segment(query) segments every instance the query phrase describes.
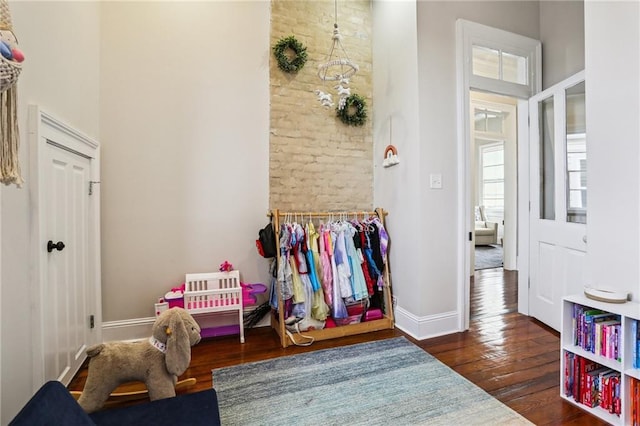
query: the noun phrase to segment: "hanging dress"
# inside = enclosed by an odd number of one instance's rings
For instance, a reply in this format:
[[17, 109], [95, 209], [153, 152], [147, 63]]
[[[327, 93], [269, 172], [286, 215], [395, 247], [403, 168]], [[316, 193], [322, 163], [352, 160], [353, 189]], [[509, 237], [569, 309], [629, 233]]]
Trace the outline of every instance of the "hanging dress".
[[308, 273], [308, 277], [312, 286], [313, 292], [317, 291], [322, 288], [319, 280], [318, 280], [316, 272], [315, 260], [310, 245], [309, 226], [307, 225], [305, 229], [305, 235], [302, 246], [303, 253], [305, 254], [305, 258], [307, 265]]
[[[385, 229], [382, 223], [376, 216], [372, 221], [376, 228], [378, 232], [379, 242], [379, 253], [380, 257], [381, 265], [377, 265], [382, 273], [384, 270], [389, 239]], [[384, 285], [384, 282], [381, 274], [377, 282], [381, 292]]]
[[[289, 263], [292, 271], [293, 293], [293, 304], [299, 304], [305, 302], [305, 295], [304, 286], [300, 274], [300, 244], [299, 225], [295, 222], [292, 226], [291, 235], [291, 254], [289, 257]], [[299, 311], [301, 307], [297, 307]], [[304, 262], [304, 257], [302, 259]]]
[[340, 291], [341, 298], [348, 298], [352, 296], [351, 275], [351, 269], [349, 263], [348, 255], [346, 250], [345, 237], [345, 233], [343, 227], [339, 224], [332, 224], [332, 235], [335, 231], [336, 238], [335, 240], [334, 255], [337, 271], [337, 275], [334, 275], [334, 286], [336, 280]]
[[344, 222], [343, 227], [345, 237], [346, 249], [351, 268], [351, 281], [353, 297], [354, 300], [359, 301], [368, 297], [368, 293], [366, 284], [362, 269], [362, 260], [355, 248], [353, 238], [357, 231], [351, 223]]
[[325, 232], [325, 227], [322, 223], [319, 228], [319, 236], [318, 240], [321, 265], [321, 281], [324, 292], [325, 302], [331, 307], [333, 304], [332, 278], [331, 263], [329, 257], [327, 246], [327, 236], [329, 239], [329, 246], [330, 244], [330, 237], [328, 232]]
[[371, 276], [369, 272], [370, 268], [368, 259], [365, 255], [365, 250], [366, 244], [365, 233], [362, 225], [358, 224], [357, 230], [358, 230], [357, 234], [354, 237], [354, 244], [362, 260], [362, 269], [365, 280], [367, 287], [367, 291], [370, 296], [374, 294], [374, 286], [376, 282]]
[[307, 238], [309, 250], [311, 251], [312, 255], [316, 279], [319, 284], [322, 285], [322, 265], [320, 257], [319, 248], [319, 243], [320, 235], [316, 230], [314, 224], [310, 221], [307, 226]]
[[[315, 252], [317, 257], [317, 241], [315, 241], [318, 235], [316, 234], [312, 222], [305, 227], [305, 238], [303, 241], [302, 249], [305, 254], [306, 262], [307, 274], [302, 276], [304, 283], [305, 277], [309, 282], [308, 284], [311, 288], [311, 313], [312, 317], [323, 322], [328, 315], [329, 309], [324, 300], [323, 289], [317, 276], [316, 265], [313, 250], [310, 248], [315, 244], [316, 250]], [[313, 228], [313, 237], [308, 231]]]
[[326, 231], [328, 237], [326, 247], [330, 256], [331, 269], [333, 280], [332, 293], [333, 303], [331, 312], [333, 318], [338, 319], [348, 318], [348, 313], [344, 301], [341, 296], [340, 287], [339, 283], [337, 281], [337, 267], [335, 261], [335, 240], [337, 236], [333, 230], [333, 226], [329, 226], [330, 230]]
[[280, 258], [278, 263], [277, 280], [278, 284], [280, 287], [283, 301], [290, 299], [293, 295], [293, 288], [292, 273], [289, 262], [290, 248], [290, 240], [291, 236], [289, 228], [287, 224], [282, 224], [280, 228]]
[[367, 234], [369, 250], [368, 256], [370, 257], [371, 261], [372, 275], [377, 281], [381, 275], [384, 268], [384, 262], [381, 254], [380, 245], [380, 238], [378, 229], [374, 223], [368, 222], [367, 230]]

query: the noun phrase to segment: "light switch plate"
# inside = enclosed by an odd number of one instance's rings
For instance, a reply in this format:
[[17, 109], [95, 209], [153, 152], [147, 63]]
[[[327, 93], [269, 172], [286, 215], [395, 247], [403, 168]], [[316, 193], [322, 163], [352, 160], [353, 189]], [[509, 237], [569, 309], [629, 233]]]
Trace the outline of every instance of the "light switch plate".
[[438, 173], [436, 174], [430, 174], [430, 188], [433, 189], [442, 189], [442, 175]]

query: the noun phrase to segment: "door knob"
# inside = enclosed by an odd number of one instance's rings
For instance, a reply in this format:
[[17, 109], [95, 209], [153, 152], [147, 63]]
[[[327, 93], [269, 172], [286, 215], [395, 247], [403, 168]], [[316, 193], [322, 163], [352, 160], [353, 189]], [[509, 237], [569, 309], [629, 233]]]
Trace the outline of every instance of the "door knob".
[[585, 234], [582, 239], [584, 243], [587, 243], [587, 237]]
[[53, 243], [52, 239], [51, 241], [50, 239], [47, 244], [47, 250], [50, 254], [54, 249], [58, 249], [56, 250], [61, 251], [64, 249], [65, 245], [62, 241], [58, 241], [57, 243]]

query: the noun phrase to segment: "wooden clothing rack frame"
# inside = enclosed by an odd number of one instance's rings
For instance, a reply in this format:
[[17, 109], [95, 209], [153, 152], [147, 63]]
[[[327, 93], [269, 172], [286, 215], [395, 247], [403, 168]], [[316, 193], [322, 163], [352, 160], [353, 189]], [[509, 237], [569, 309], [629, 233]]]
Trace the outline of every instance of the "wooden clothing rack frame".
[[[383, 318], [369, 321], [317, 330], [304, 331], [301, 339], [308, 338], [312, 341], [325, 340], [387, 329], [394, 329], [393, 303], [391, 293], [391, 283], [387, 258], [388, 254], [384, 255], [385, 266], [383, 276], [384, 285], [383, 290], [384, 307]], [[377, 215], [385, 227], [385, 218], [388, 213], [380, 207], [374, 211], [344, 212], [282, 212], [277, 209], [269, 211], [268, 215], [272, 218], [276, 239], [277, 254], [275, 262], [279, 262], [280, 250], [279, 234], [281, 219], [287, 217], [320, 218], [365, 217]], [[272, 310], [271, 317], [271, 326], [278, 334], [283, 348], [298, 343], [294, 342], [285, 326], [282, 294], [280, 286], [276, 285], [279, 310]]]

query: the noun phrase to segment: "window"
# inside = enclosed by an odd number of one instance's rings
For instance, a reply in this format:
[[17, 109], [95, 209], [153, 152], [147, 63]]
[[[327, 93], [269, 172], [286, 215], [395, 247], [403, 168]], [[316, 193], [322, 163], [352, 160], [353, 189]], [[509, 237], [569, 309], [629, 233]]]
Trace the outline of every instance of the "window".
[[489, 78], [524, 85], [528, 85], [528, 61], [526, 57], [496, 49], [491, 48], [484, 46], [474, 45], [472, 49], [472, 73], [477, 76]]
[[476, 141], [480, 147], [480, 163], [479, 167], [480, 171], [480, 204], [485, 206], [486, 215], [489, 220], [501, 222], [504, 215], [504, 141], [497, 142], [479, 139]]
[[509, 82], [520, 84], [528, 84], [527, 71], [527, 58], [522, 56], [502, 52], [502, 80]]
[[503, 122], [504, 116], [503, 112], [484, 108], [476, 108], [474, 112], [474, 125], [475, 131], [484, 132], [489, 132], [503, 134]]
[[587, 172], [586, 131], [585, 108], [585, 81], [567, 89], [565, 93], [566, 99], [566, 137], [567, 177], [566, 181], [567, 189], [567, 222], [586, 223], [587, 203]]
[[484, 77], [495, 79], [500, 79], [500, 52], [497, 50], [485, 47], [473, 45], [472, 53], [472, 69], [473, 74]]
[[538, 103], [539, 113], [540, 156], [539, 161], [540, 166], [539, 175], [540, 188], [539, 192], [540, 196], [539, 204], [540, 208], [540, 219], [555, 220], [555, 165], [554, 161], [555, 155], [555, 138], [554, 99], [552, 95]]
[[527, 99], [540, 90], [541, 84], [541, 45], [540, 41], [516, 34], [458, 18], [456, 22], [457, 32], [457, 49], [461, 53], [460, 62], [469, 65], [464, 67], [464, 75], [460, 76], [459, 83], [464, 86], [466, 90], [475, 90], [505, 95], [522, 99]]

